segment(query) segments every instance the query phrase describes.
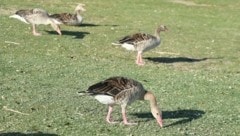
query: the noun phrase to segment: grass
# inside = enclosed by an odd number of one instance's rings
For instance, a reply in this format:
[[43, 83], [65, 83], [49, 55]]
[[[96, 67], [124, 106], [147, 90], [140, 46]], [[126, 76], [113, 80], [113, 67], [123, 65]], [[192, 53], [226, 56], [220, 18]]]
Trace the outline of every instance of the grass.
[[[80, 1], [86, 4], [85, 25], [78, 27], [61, 26], [64, 36], [59, 36], [48, 26], [39, 26], [38, 30], [43, 34], [40, 38], [32, 36], [30, 26], [7, 17], [18, 9], [37, 7], [42, 7], [51, 13], [60, 12], [72, 12], [75, 6], [79, 1], [73, 0], [69, 1], [65, 0], [40, 1], [37, 3], [33, 0], [26, 0], [17, 2], [13, 0], [2, 0], [0, 7], [0, 94], [0, 135], [44, 135], [48, 136], [63, 135], [69, 136], [88, 135], [143, 135], [238, 135], [240, 122], [239, 112], [240, 86], [239, 82], [240, 76], [239, 66], [240, 62], [240, 37], [239, 33], [240, 25], [239, 10], [240, 2], [236, 0], [227, 1], [223, 0], [193, 0], [195, 5], [186, 5], [169, 0], [151, 0], [113, 1], [109, 0], [101, 1]], [[91, 97], [80, 97], [75, 94], [80, 90], [85, 90], [90, 85], [114, 75], [126, 76], [136, 79], [143, 83], [146, 88], [154, 92], [163, 112], [164, 128], [160, 129], [150, 114], [148, 103], [139, 101], [134, 103], [128, 107], [128, 119], [139, 122], [138, 126], [125, 126], [121, 124], [110, 125], [105, 122], [107, 107], [99, 103]], [[114, 41], [127, 34], [138, 32], [152, 33], [156, 26], [161, 23], [169, 27], [169, 31], [161, 34], [163, 42], [161, 46], [144, 54], [146, 63], [145, 67], [139, 67], [134, 63], [136, 54], [110, 44]], [[114, 117], [121, 122], [120, 107], [115, 106]], [[16, 42], [20, 44], [7, 43], [7, 41]], [[17, 111], [22, 113], [11, 112], [11, 109]]]

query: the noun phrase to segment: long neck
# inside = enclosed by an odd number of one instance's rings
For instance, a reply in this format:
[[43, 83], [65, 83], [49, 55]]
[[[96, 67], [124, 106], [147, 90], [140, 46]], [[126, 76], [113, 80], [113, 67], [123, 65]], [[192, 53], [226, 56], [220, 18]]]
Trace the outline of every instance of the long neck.
[[156, 29], [155, 32], [155, 36], [158, 38], [156, 39], [160, 39], [160, 30]]
[[157, 103], [156, 98], [153, 94], [153, 93], [149, 91], [148, 90], [144, 96], [144, 100], [148, 100], [150, 102], [150, 106], [151, 108], [155, 108], [158, 107]]
[[81, 10], [75, 10], [75, 16], [77, 19], [78, 23], [81, 23], [83, 19], [81, 15], [80, 16]]
[[79, 16], [82, 11], [83, 10], [77, 9], [75, 9], [74, 13]]
[[149, 100], [150, 102], [151, 112], [153, 116], [156, 120], [160, 127], [164, 126], [163, 125], [162, 117], [162, 113], [159, 109], [157, 103], [156, 98], [152, 93], [148, 91], [144, 96], [145, 101], [146, 100]]

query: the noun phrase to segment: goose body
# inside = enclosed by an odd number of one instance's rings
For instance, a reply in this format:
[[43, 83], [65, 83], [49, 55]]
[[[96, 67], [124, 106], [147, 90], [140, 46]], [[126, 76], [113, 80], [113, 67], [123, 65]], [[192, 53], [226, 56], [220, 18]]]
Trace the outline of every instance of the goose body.
[[81, 16], [81, 12], [86, 11], [85, 7], [84, 9], [85, 4], [78, 4], [76, 8], [75, 7], [75, 12], [74, 14], [68, 13], [63, 13], [50, 15], [51, 17], [56, 19], [59, 23], [59, 24], [72, 25], [74, 26], [81, 25], [83, 21], [83, 17]]
[[106, 119], [107, 123], [113, 123], [115, 122], [111, 119], [111, 115], [113, 108], [114, 105], [121, 105], [122, 111], [123, 123], [127, 125], [135, 124], [133, 123], [129, 123], [126, 116], [126, 107], [136, 100], [149, 100], [150, 102], [151, 111], [153, 115], [157, 121], [160, 126], [162, 127], [162, 122], [161, 111], [159, 110], [155, 96], [149, 91], [145, 90], [142, 84], [139, 82], [135, 80], [129, 78], [123, 77], [111, 77], [105, 80], [104, 80], [92, 85], [88, 88], [86, 92], [78, 92], [81, 94], [86, 93], [92, 96], [101, 103], [104, 104], [108, 105], [108, 113]]
[[37, 36], [42, 35], [36, 31], [36, 25], [40, 25], [41, 24], [46, 25], [50, 24], [55, 31], [57, 31], [58, 34], [61, 35], [61, 33], [60, 29], [57, 24], [57, 21], [53, 18], [51, 18], [47, 12], [47, 11], [44, 10], [39, 8], [33, 8], [35, 9], [25, 10], [17, 10], [15, 14], [10, 16], [10, 18], [15, 18], [27, 24], [32, 24], [32, 31], [33, 35]]
[[128, 35], [122, 38], [116, 43], [111, 43], [114, 45], [120, 45], [124, 48], [128, 50], [135, 51], [137, 52], [137, 58], [136, 63], [139, 65], [144, 65], [144, 63], [142, 59], [142, 53], [154, 48], [160, 45], [161, 41], [160, 36], [160, 32], [162, 31], [166, 31], [167, 29], [167, 27], [163, 25], [160, 25], [155, 31], [155, 35], [148, 34], [142, 33], [137, 33], [130, 35]]

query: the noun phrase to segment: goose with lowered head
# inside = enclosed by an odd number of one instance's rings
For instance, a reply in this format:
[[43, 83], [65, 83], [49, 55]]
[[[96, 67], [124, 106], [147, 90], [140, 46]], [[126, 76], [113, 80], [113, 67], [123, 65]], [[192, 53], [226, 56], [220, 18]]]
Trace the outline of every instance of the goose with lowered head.
[[137, 123], [132, 123], [128, 122], [128, 121], [126, 113], [126, 107], [136, 100], [148, 100], [150, 103], [151, 112], [153, 116], [156, 120], [159, 126], [161, 127], [163, 126], [162, 115], [162, 114], [158, 106], [156, 98], [152, 92], [146, 90], [141, 83], [135, 80], [126, 77], [122, 77], [118, 76], [119, 77], [111, 77], [105, 80], [99, 82], [90, 86], [87, 90], [88, 91], [82, 91], [78, 93], [81, 95], [88, 94], [92, 96], [101, 103], [104, 104], [108, 105], [108, 112], [106, 117], [106, 121], [109, 123], [115, 123], [111, 116], [113, 110], [113, 106], [117, 104], [121, 106], [121, 107], [123, 122], [126, 125], [132, 125]]

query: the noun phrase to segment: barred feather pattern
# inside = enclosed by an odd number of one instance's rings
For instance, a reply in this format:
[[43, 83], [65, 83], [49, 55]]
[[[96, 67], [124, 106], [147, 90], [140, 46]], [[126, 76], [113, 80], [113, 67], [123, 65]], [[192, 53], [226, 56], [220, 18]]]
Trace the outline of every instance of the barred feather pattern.
[[130, 35], [124, 37], [118, 41], [120, 45], [126, 44], [126, 43], [134, 46], [135, 50], [137, 51], [144, 52], [154, 48], [160, 45], [161, 41], [160, 36], [160, 32], [163, 31], [167, 30], [166, 26], [162, 25], [160, 25], [155, 31], [155, 35], [148, 34], [144, 33], [137, 33]]
[[23, 17], [28, 16], [34, 14], [38, 14], [48, 16], [47, 10], [46, 12], [45, 10], [38, 8], [34, 8], [36, 9], [24, 10], [19, 10], [14, 14], [16, 14]]
[[76, 14], [64, 13], [60, 13], [62, 14], [56, 14], [50, 15], [51, 17], [56, 19], [60, 22], [66, 25], [76, 25], [81, 24], [82, 20], [80, 22], [76, 20], [78, 20], [78, 19]]
[[86, 5], [82, 4], [80, 4], [76, 7], [75, 12], [75, 14], [67, 13], [53, 14], [49, 16], [57, 20], [58, 20], [59, 24], [71, 25], [74, 26], [81, 25], [83, 21], [83, 17], [80, 14], [81, 12], [87, 10], [83, 7]]
[[116, 104], [125, 105], [131, 104], [133, 102], [138, 99], [143, 100], [146, 91], [141, 83], [132, 79], [131, 79], [124, 77], [112, 77], [97, 83], [89, 87], [87, 91], [90, 95], [108, 95], [113, 97]]
[[123, 43], [122, 44], [124, 43], [135, 44], [135, 43], [148, 40], [152, 38], [156, 38], [155, 37], [149, 34], [141, 33], [137, 33], [135, 34], [126, 36], [120, 40], [119, 39], [119, 43]]

